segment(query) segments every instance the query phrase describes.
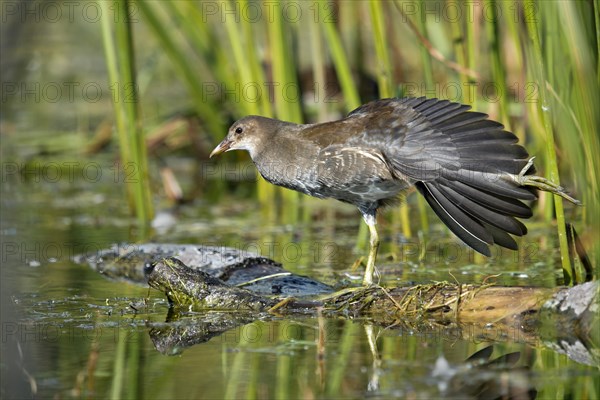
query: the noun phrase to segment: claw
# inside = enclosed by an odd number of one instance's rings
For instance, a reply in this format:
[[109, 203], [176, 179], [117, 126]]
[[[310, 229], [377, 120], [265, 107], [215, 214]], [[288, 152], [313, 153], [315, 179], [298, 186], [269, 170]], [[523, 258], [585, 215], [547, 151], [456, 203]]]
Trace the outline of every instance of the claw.
[[522, 169], [519, 174], [519, 179], [522, 179], [533, 164], [535, 157], [536, 156], [534, 156], [530, 158], [527, 163]]
[[515, 182], [521, 186], [531, 186], [541, 190], [555, 194], [577, 205], [581, 205], [581, 202], [567, 194], [563, 187], [552, 182], [545, 178], [534, 175], [526, 175], [527, 172], [533, 164], [535, 157], [531, 157], [521, 171], [515, 176], [513, 175]]

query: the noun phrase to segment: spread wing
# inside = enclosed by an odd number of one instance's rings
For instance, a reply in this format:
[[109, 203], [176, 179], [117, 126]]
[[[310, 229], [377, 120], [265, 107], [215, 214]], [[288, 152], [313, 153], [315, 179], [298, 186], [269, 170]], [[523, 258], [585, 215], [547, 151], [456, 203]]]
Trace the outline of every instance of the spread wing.
[[[532, 200], [536, 198], [535, 191], [519, 186], [513, 178], [527, 165], [529, 157], [525, 149], [517, 143], [517, 138], [511, 133], [504, 130], [501, 124], [487, 119], [487, 114], [469, 111], [469, 106], [435, 99], [415, 98], [378, 100], [364, 105], [351, 112], [344, 120], [315, 126], [315, 130], [306, 132], [307, 138], [316, 141], [321, 147], [338, 146], [377, 151], [390, 168], [392, 175], [415, 183], [417, 188], [443, 222], [468, 245], [483, 254], [491, 255], [488, 245], [495, 243], [516, 250], [516, 243], [509, 233], [520, 236], [526, 233], [526, 227], [514, 217], [526, 218], [531, 216], [531, 208], [519, 200]], [[329, 129], [330, 135], [317, 134], [323, 129]], [[528, 173], [534, 172], [532, 167]]]
[[[368, 103], [351, 112], [344, 120], [314, 125], [302, 133], [303, 138], [312, 141], [321, 148], [332, 146], [342, 146], [370, 151], [376, 150], [393, 164], [393, 170], [405, 177], [415, 180], [429, 180], [438, 176], [441, 167], [449, 169], [458, 169], [459, 155], [450, 137], [434, 127], [428, 117], [413, 106], [415, 101], [420, 99], [385, 99]], [[467, 110], [469, 107], [454, 103], [452, 109]]]

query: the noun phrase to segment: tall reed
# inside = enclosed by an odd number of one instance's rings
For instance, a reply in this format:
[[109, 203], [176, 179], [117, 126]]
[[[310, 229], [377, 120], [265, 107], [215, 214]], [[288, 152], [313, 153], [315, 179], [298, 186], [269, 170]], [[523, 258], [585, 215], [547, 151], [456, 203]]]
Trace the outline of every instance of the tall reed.
[[120, 147], [121, 160], [131, 207], [137, 216], [139, 225], [143, 228], [147, 227], [153, 215], [153, 209], [150, 191], [151, 186], [149, 176], [146, 145], [140, 118], [140, 102], [136, 77], [134, 42], [130, 17], [129, 0], [121, 0], [115, 3], [120, 17], [115, 26], [116, 44], [112, 34], [110, 4], [105, 2], [101, 3], [103, 11], [102, 24], [103, 41], [109, 76], [110, 86], [113, 90], [113, 104]]
[[[264, 5], [247, 1], [221, 3], [240, 14], [237, 21], [229, 14], [210, 19], [203, 3], [184, 2], [173, 5], [139, 0], [142, 15], [189, 89], [196, 107], [215, 137], [224, 136], [223, 109], [235, 115], [254, 113], [300, 122], [303, 118], [301, 101], [288, 101], [277, 90], [272, 98], [262, 97], [250, 104], [225, 97], [215, 101], [203, 98], [202, 84], [207, 78], [231, 88], [233, 83], [263, 82], [271, 78], [280, 85], [297, 84], [302, 67], [309, 64], [318, 80], [324, 79], [324, 71], [332, 65], [339, 81], [344, 110], [349, 111], [362, 104], [356, 72], [365, 72], [376, 79], [381, 97], [394, 96], [405, 83], [425, 83], [409, 94], [447, 97], [452, 94], [448, 87], [461, 88], [453, 100], [472, 104], [476, 110], [488, 112], [514, 131], [536, 158], [538, 169], [557, 184], [560, 172], [587, 206], [583, 209], [567, 208], [567, 216], [560, 199], [541, 198], [540, 209], [547, 222], [555, 221], [563, 267], [570, 276], [564, 222], [582, 213], [584, 219], [579, 229], [590, 248], [592, 259], [597, 260], [598, 244], [592, 238], [599, 236], [597, 224], [599, 196], [598, 173], [599, 167], [594, 155], [600, 152], [598, 140], [598, 88], [600, 77], [598, 58], [598, 4], [586, 2], [540, 2], [508, 3], [489, 0], [471, 6], [440, 1], [428, 3], [427, 8], [421, 3], [397, 0], [392, 3], [372, 2], [363, 3], [319, 1], [303, 8], [304, 13], [320, 17], [294, 21], [283, 18], [283, 11], [291, 2], [273, 2], [272, 15], [254, 21], [245, 18], [239, 10], [250, 5]], [[301, 206], [296, 194], [282, 194], [259, 182], [259, 195], [264, 208], [281, 196], [287, 210]], [[298, 48], [299, 38], [306, 39], [305, 26], [313, 56], [309, 63], [304, 63]], [[408, 235], [411, 229], [428, 229], [425, 208], [420, 201], [420, 227], [405, 225], [403, 232]], [[198, 75], [190, 60], [201, 63], [204, 76]], [[462, 14], [455, 19], [447, 12], [462, 6]], [[366, 231], [362, 225], [360, 237], [366, 239]], [[325, 114], [323, 106], [319, 110], [320, 120]], [[185, 34], [179, 38], [178, 25]], [[294, 218], [286, 212], [281, 218]]]

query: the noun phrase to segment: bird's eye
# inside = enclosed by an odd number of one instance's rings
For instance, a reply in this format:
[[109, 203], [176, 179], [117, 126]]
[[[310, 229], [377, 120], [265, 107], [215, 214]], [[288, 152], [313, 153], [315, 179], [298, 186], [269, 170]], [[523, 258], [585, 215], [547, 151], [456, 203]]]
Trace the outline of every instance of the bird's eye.
[[237, 127], [235, 131], [236, 134], [241, 134], [243, 132], [243, 128], [241, 127]]

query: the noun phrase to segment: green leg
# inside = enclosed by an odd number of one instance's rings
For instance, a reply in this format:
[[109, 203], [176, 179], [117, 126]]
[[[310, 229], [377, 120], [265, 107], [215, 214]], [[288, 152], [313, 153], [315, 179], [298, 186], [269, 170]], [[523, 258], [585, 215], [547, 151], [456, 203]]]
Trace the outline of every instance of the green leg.
[[375, 263], [377, 255], [379, 244], [379, 238], [376, 227], [376, 218], [374, 214], [370, 214], [366, 215], [363, 215], [364, 219], [367, 224], [369, 228], [370, 234], [370, 247], [366, 269], [363, 281], [363, 286], [369, 286], [374, 283], [375, 267]]

